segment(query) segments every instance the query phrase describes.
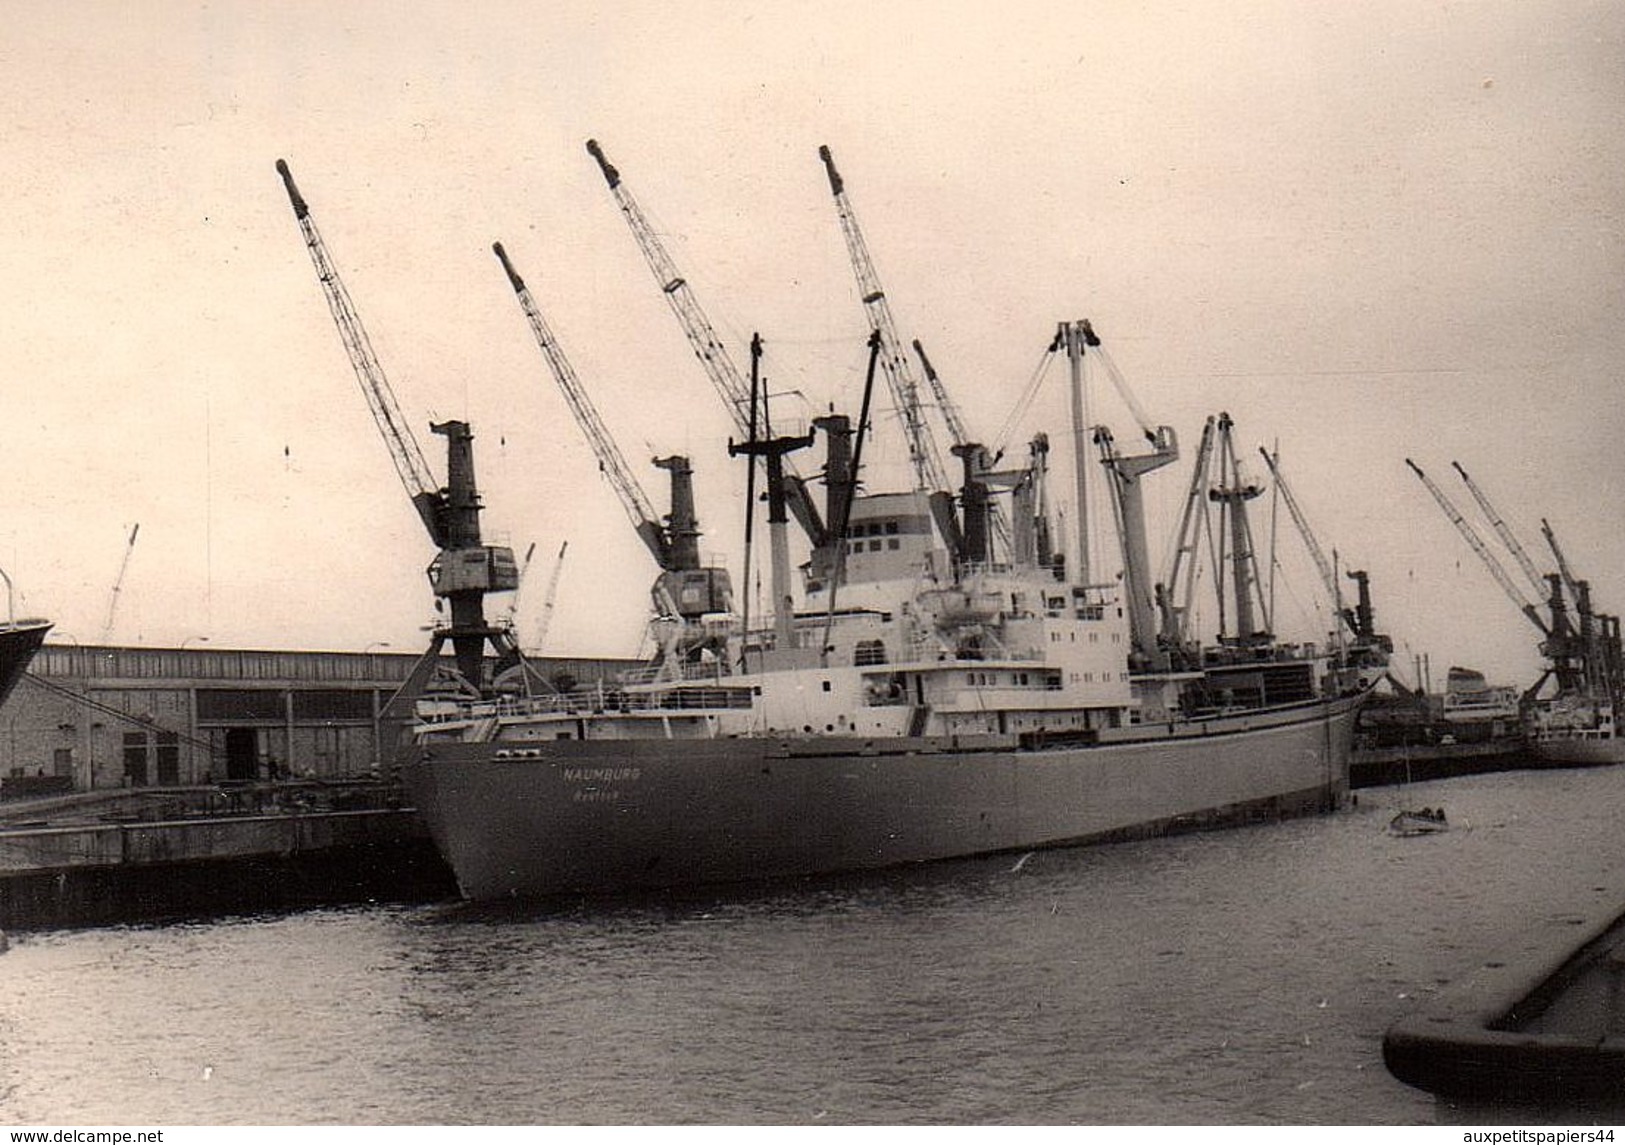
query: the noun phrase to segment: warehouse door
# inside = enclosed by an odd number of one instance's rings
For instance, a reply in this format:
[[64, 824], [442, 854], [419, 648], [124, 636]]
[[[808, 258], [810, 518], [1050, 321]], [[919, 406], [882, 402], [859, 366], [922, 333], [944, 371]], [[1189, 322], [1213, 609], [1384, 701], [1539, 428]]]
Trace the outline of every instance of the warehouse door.
[[148, 784], [148, 737], [146, 732], [126, 732], [123, 737], [124, 775], [127, 786], [144, 786]]
[[227, 779], [232, 780], [254, 780], [257, 776], [258, 738], [256, 728], [228, 728], [226, 732], [226, 751]]

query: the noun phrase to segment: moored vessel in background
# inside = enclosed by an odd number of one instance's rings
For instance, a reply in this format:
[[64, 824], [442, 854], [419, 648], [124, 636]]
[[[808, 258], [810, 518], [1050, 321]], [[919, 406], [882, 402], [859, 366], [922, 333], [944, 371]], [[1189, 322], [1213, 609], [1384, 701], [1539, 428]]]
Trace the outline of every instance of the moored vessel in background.
[[13, 619], [0, 623], [0, 703], [4, 702], [27, 669], [52, 626], [52, 622], [42, 619]]
[[1625, 742], [1617, 725], [1617, 715], [1625, 701], [1625, 667], [1619, 617], [1594, 611], [1589, 581], [1576, 578], [1548, 520], [1540, 525], [1558, 571], [1542, 574], [1492, 503], [1459, 463], [1452, 463], [1521, 573], [1523, 585], [1512, 577], [1450, 500], [1413, 461], [1405, 459], [1507, 595], [1541, 635], [1539, 650], [1547, 665], [1533, 685], [1523, 692], [1519, 703], [1523, 735], [1534, 758], [1547, 766], [1584, 766], [1625, 763]]

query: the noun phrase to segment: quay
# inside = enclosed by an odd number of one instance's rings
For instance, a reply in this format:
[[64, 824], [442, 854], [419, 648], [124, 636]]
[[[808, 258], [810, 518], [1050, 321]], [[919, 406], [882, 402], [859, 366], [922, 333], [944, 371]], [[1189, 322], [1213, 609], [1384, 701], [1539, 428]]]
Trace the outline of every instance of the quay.
[[[60, 635], [41, 650], [0, 711], [0, 929], [87, 925], [381, 899], [422, 901], [456, 895], [455, 884], [387, 766], [398, 731], [386, 715], [390, 699], [409, 677], [421, 654], [375, 645], [361, 652], [85, 645]], [[628, 664], [625, 660], [542, 657], [529, 663], [557, 687], [604, 678]]]
[[1490, 772], [1522, 769], [1536, 766], [1520, 736], [1487, 742], [1440, 744], [1410, 747], [1355, 747], [1350, 763], [1350, 788], [1355, 789], [1388, 786]]
[[1385, 1066], [1396, 1079], [1435, 1095], [1441, 1119], [1464, 1124], [1489, 1124], [1509, 1120], [1531, 1123], [1583, 1119], [1619, 1120], [1625, 1113], [1625, 914], [1618, 907], [1545, 919], [1482, 961], [1472, 974], [1440, 994], [1426, 1011], [1402, 1019], [1387, 1030], [1382, 1044]]
[[375, 781], [317, 784], [305, 780], [263, 784], [157, 789], [18, 800], [0, 804], [0, 930], [131, 922], [363, 901], [420, 901], [455, 895], [455, 886], [415, 811], [405, 805], [396, 787]]

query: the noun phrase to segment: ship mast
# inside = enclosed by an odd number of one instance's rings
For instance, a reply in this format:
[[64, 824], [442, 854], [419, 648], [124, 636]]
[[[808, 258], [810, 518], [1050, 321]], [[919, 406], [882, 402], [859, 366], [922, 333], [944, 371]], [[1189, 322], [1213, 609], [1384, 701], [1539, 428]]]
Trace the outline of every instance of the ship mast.
[[1271, 621], [1266, 608], [1262, 628], [1258, 625], [1254, 610], [1255, 587], [1258, 582], [1257, 559], [1245, 506], [1264, 491], [1258, 484], [1243, 480], [1232, 436], [1233, 421], [1227, 413], [1221, 413], [1217, 424], [1219, 448], [1219, 484], [1209, 490], [1209, 498], [1220, 505], [1222, 513], [1228, 517], [1232, 584], [1235, 609], [1235, 640], [1238, 646], [1245, 647], [1269, 642]]
[[[792, 648], [794, 636], [794, 605], [791, 586], [787, 528], [787, 507], [785, 454], [813, 445], [815, 435], [812, 431], [804, 435], [773, 437], [770, 429], [766, 438], [753, 438], [741, 443], [730, 440], [728, 446], [729, 456], [764, 457], [767, 477], [769, 511], [768, 520], [775, 621], [775, 652], [781, 657]], [[753, 392], [759, 384], [759, 365], [762, 349], [760, 334], [754, 334], [751, 343]]]
[[1072, 578], [1077, 585], [1087, 585], [1090, 581], [1091, 566], [1088, 533], [1089, 524], [1088, 501], [1088, 430], [1083, 395], [1082, 363], [1086, 346], [1098, 347], [1100, 343], [1087, 320], [1061, 324], [1055, 340], [1067, 350], [1070, 369], [1070, 396], [1072, 444], [1076, 506], [1077, 546], [1077, 566]]

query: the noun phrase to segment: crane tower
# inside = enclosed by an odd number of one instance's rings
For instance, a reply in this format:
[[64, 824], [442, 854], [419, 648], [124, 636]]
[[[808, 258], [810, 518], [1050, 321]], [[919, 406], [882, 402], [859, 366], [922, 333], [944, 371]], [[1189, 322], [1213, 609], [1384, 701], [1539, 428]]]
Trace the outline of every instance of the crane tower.
[[434, 594], [450, 603], [451, 624], [435, 631], [433, 645], [399, 696], [406, 702], [427, 682], [445, 638], [452, 640], [458, 672], [472, 688], [482, 687], [484, 647], [489, 640], [501, 658], [518, 656], [508, 632], [485, 621], [484, 595], [518, 588], [518, 567], [510, 547], [483, 544], [479, 522], [480, 504], [475, 478], [472, 431], [466, 422], [453, 420], [431, 425], [431, 431], [446, 438], [448, 459], [446, 486], [437, 487], [426, 459], [401, 411], [359, 316], [285, 161], [276, 163], [327, 302], [354, 371], [401, 480], [439, 552], [427, 569]]

